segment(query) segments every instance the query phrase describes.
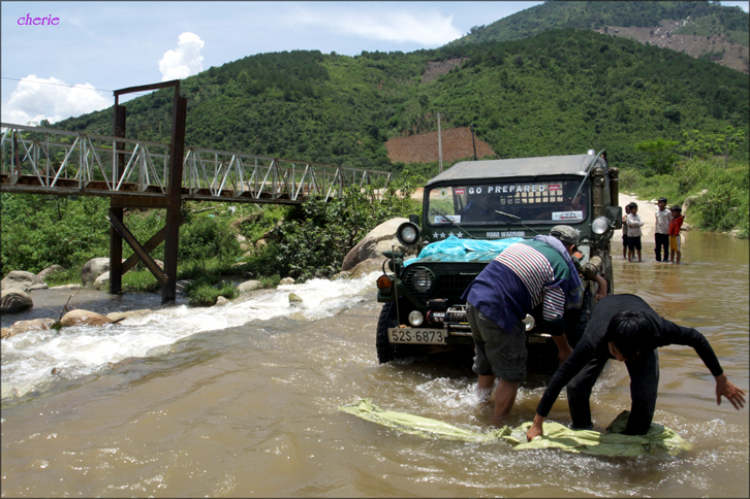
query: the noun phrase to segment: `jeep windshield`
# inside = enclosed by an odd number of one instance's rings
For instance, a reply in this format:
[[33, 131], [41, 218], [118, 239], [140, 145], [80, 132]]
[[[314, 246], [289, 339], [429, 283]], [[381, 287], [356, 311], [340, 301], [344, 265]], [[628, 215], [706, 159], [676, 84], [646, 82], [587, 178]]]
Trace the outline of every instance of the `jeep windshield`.
[[586, 179], [581, 187], [581, 177], [577, 178], [511, 182], [506, 179], [496, 183], [469, 184], [458, 186], [435, 186], [427, 192], [427, 223], [432, 226], [448, 226], [453, 225], [472, 226], [495, 225], [514, 225], [520, 222], [528, 225], [558, 223], [573, 224], [585, 221], [588, 214], [588, 193], [590, 180]]

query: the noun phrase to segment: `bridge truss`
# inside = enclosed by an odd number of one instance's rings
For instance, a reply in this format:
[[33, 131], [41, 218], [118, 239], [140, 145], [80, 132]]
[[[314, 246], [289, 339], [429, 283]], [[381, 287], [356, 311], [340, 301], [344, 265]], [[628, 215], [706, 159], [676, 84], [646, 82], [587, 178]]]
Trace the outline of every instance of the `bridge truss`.
[[[1, 123], [1, 148], [0, 191], [50, 194], [55, 195], [80, 195], [152, 198], [168, 198], [168, 173], [170, 162], [170, 144], [125, 138]], [[381, 192], [388, 184], [391, 174], [387, 172], [337, 166], [187, 146], [182, 168], [181, 199], [186, 200], [288, 204], [298, 204], [311, 199], [328, 200], [342, 196], [346, 187], [372, 187], [374, 192]], [[116, 165], [125, 166], [119, 172]]]

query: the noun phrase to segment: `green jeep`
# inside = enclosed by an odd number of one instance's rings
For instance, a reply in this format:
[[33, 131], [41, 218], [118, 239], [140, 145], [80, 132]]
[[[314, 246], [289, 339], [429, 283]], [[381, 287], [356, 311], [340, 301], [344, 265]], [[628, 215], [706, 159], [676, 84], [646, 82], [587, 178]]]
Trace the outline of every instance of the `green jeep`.
[[[592, 149], [587, 154], [579, 155], [461, 162], [427, 182], [424, 189], [422, 221], [414, 214], [398, 228], [397, 236], [402, 245], [421, 251], [418, 257], [404, 261], [404, 253], [386, 252], [388, 270], [378, 280], [378, 301], [384, 303], [377, 326], [376, 345], [379, 363], [384, 363], [394, 359], [450, 351], [460, 347], [474, 347], [462, 295], [469, 284], [504, 248], [519, 238], [532, 238], [538, 234], [548, 234], [553, 226], [564, 224], [580, 230], [580, 243], [573, 257], [586, 290], [579, 308], [567, 308], [564, 318], [567, 340], [574, 346], [585, 329], [597, 290], [596, 273], [601, 273], [608, 283], [608, 294], [614, 292], [611, 256], [611, 239], [614, 231], [622, 227], [621, 209], [618, 205], [618, 170], [608, 165], [604, 150], [596, 155]], [[541, 305], [525, 318], [530, 370], [550, 372], [558, 366], [557, 349], [543, 323]]]

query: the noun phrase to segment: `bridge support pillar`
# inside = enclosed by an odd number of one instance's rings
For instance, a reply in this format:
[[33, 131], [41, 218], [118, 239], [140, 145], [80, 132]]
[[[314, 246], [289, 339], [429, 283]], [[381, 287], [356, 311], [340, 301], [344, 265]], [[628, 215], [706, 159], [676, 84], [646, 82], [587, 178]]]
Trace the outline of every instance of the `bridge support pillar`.
[[[125, 271], [122, 265], [123, 241], [122, 237], [118, 231], [111, 227], [110, 232], [110, 267], [109, 294], [120, 294], [122, 289], [122, 276]], [[114, 111], [114, 124], [113, 129], [115, 137], [125, 137], [126, 113], [125, 107], [116, 103]], [[117, 154], [117, 160], [113, 166], [113, 182], [119, 182], [124, 169], [124, 154]], [[123, 225], [124, 209], [117, 206], [114, 198], [112, 198], [110, 204], [110, 215], [114, 217]], [[118, 142], [115, 149], [124, 151], [125, 147], [124, 143]]]
[[179, 228], [181, 223], [182, 181], [187, 102], [187, 98], [181, 97], [177, 91], [174, 100], [174, 111], [172, 133], [168, 191], [169, 201], [169, 206], [167, 210], [166, 231], [164, 255], [164, 272], [167, 277], [167, 281], [162, 287], [162, 303], [176, 300], [177, 263], [179, 236]]

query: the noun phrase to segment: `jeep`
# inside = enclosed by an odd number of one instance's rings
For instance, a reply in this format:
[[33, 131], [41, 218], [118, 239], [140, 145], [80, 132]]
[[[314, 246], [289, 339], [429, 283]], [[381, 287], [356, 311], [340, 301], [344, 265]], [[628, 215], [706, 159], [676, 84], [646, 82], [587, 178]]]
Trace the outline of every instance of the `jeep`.
[[[573, 348], [587, 326], [598, 286], [594, 278], [598, 272], [607, 280], [609, 294], [614, 292], [611, 252], [611, 239], [614, 231], [622, 227], [622, 211], [618, 204], [618, 170], [608, 165], [605, 151], [595, 155], [591, 149], [587, 154], [578, 155], [460, 162], [427, 182], [424, 189], [422, 220], [415, 214], [398, 228], [397, 237], [403, 247], [420, 252], [418, 257], [404, 260], [404, 252], [386, 252], [387, 267], [378, 279], [378, 302], [384, 303], [377, 325], [376, 346], [379, 363], [384, 363], [397, 358], [427, 355], [463, 348], [473, 348], [472, 334], [466, 315], [466, 302], [460, 298], [474, 278], [510, 243], [548, 233], [556, 225], [570, 225], [580, 231], [580, 241], [573, 258], [584, 285], [583, 300], [577, 307], [568, 306], [564, 315], [565, 332]], [[557, 349], [543, 321], [541, 305], [525, 317], [530, 370], [551, 372], [558, 367]]]

